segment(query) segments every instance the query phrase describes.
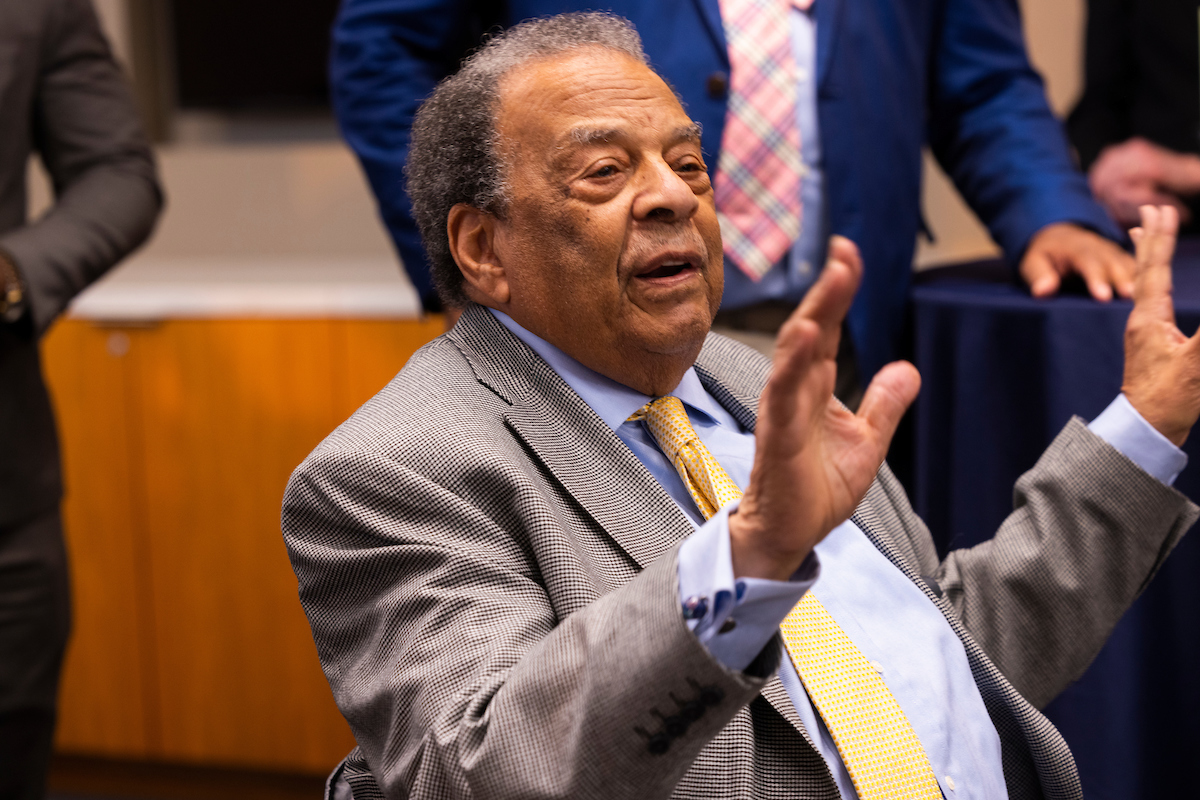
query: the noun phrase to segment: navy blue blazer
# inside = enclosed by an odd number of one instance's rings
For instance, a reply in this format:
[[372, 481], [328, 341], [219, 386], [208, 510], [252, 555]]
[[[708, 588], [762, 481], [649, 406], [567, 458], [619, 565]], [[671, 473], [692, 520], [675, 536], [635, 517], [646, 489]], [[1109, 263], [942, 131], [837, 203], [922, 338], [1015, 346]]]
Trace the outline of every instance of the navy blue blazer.
[[[865, 278], [848, 320], [865, 377], [895, 356], [903, 318], [916, 235], [922, 224], [920, 205], [921, 149], [926, 142], [1014, 265], [1034, 233], [1047, 224], [1070, 220], [1114, 238], [1121, 235], [1092, 198], [1082, 175], [1074, 167], [1061, 126], [1048, 108], [1041, 80], [1026, 59], [1017, 0], [817, 0], [818, 110], [832, 230], [857, 242], [864, 257]], [[432, 301], [434, 292], [402, 179], [411, 122], [418, 105], [489, 27], [569, 10], [603, 7], [629, 18], [638, 28], [652, 63], [681, 96], [689, 114], [703, 125], [703, 144], [709, 164], [716, 165], [723, 128], [729, 64], [717, 0], [611, 0], [597, 4], [564, 0], [511, 0], [503, 4], [461, 0], [344, 0], [332, 35], [331, 78], [335, 108], [347, 140], [360, 157], [396, 246], [423, 300]]]

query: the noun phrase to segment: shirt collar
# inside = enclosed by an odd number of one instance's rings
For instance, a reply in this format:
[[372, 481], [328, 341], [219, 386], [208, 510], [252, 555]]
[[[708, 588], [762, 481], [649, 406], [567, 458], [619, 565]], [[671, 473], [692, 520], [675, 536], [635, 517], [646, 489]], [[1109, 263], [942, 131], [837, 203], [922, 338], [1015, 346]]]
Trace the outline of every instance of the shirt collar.
[[[616, 430], [634, 413], [653, 398], [591, 370], [553, 345], [525, 329], [503, 312], [488, 308], [498, 321], [545, 360], [549, 365], [611, 429]], [[692, 409], [706, 416], [718, 424], [736, 424], [732, 417], [704, 388], [694, 369], [689, 368], [678, 386], [671, 393]]]

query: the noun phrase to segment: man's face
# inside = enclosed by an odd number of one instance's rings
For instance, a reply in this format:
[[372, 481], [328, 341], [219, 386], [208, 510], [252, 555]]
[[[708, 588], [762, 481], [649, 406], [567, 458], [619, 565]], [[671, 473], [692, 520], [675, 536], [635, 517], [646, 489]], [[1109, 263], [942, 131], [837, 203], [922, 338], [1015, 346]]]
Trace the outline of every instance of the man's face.
[[507, 275], [512, 298], [504, 309], [522, 325], [594, 370], [649, 394], [669, 393], [696, 357], [719, 304], [723, 285], [721, 242], [711, 186], [700, 148], [699, 132], [666, 84], [654, 73], [628, 56], [601, 48], [588, 48], [516, 68], [502, 83], [498, 127], [508, 183], [509, 213], [497, 225], [494, 250]]

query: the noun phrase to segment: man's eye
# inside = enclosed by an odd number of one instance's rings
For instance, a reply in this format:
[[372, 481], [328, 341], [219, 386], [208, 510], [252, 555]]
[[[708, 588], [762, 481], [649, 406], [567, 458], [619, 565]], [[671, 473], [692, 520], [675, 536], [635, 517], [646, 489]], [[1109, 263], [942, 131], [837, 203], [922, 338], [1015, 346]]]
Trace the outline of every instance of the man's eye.
[[680, 172], [700, 172], [704, 171], [704, 167], [700, 164], [696, 162], [686, 162], [679, 165], [676, 169]]
[[613, 165], [606, 165], [594, 171], [591, 175], [591, 177], [606, 178], [617, 174], [617, 168]]

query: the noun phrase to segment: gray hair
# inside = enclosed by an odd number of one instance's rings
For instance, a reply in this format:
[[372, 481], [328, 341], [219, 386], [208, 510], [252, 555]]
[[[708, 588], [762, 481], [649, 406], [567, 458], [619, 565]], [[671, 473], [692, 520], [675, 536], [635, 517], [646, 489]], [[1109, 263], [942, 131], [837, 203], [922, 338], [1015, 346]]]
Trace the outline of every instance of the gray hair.
[[447, 227], [448, 214], [455, 204], [464, 203], [503, 219], [507, 211], [506, 187], [496, 125], [500, 105], [499, 84], [510, 71], [530, 61], [589, 46], [603, 47], [626, 54], [644, 64], [648, 63], [638, 34], [630, 21], [610, 13], [587, 12], [567, 14], [525, 21], [486, 41], [455, 74], [443, 80], [416, 113], [406, 170], [407, 188], [441, 302], [448, 306], [466, 305], [462, 275], [450, 252]]

